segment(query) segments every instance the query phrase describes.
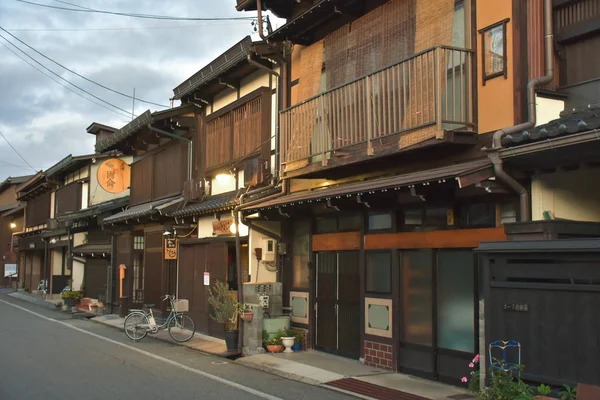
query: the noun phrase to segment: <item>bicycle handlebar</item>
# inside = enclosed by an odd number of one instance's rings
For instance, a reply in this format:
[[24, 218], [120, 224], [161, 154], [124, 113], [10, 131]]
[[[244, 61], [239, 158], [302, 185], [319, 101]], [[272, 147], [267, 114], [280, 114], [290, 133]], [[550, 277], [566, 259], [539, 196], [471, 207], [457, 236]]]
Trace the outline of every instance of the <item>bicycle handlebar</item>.
[[162, 299], [163, 302], [167, 300], [167, 299], [174, 300], [175, 298], [175, 296], [173, 295], [167, 295], [169, 294], [165, 295], [164, 296]]

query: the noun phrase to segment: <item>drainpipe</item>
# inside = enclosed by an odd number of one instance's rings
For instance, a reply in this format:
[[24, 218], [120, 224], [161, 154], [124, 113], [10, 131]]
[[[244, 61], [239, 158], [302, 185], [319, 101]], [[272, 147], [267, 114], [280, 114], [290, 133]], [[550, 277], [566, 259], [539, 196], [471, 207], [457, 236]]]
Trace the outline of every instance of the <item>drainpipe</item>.
[[544, 36], [545, 44], [544, 48], [545, 60], [545, 76], [533, 79], [527, 83], [528, 117], [528, 121], [509, 127], [501, 129], [494, 133], [493, 138], [493, 151], [488, 153], [488, 156], [493, 163], [496, 177], [517, 192], [520, 196], [520, 221], [529, 221], [529, 196], [527, 189], [506, 173], [503, 168], [503, 161], [496, 152], [502, 148], [502, 138], [507, 135], [533, 128], [536, 123], [536, 103], [535, 92], [536, 88], [551, 82], [554, 76], [554, 63], [552, 51], [553, 45], [553, 30], [552, 7], [552, 0], [544, 0]]
[[256, 0], [257, 4], [258, 20], [258, 33], [262, 40], [267, 41], [266, 37], [264, 35], [263, 28], [262, 9], [262, 0]]
[[45, 293], [44, 297], [46, 297], [49, 285], [48, 270], [49, 254], [48, 239], [44, 239], [44, 263], [43, 274], [43, 278], [45, 282], [44, 287], [44, 289], [43, 289]]
[[175, 135], [169, 132], [164, 131], [160, 129], [152, 127], [151, 125], [148, 125], [149, 130], [154, 132], [168, 137], [174, 139], [182, 141], [187, 142], [188, 146], [188, 160], [187, 165], [188, 163], [187, 179], [190, 180], [192, 179], [193, 172], [192, 147], [192, 140], [181, 136]]
[[108, 270], [107, 288], [106, 295], [106, 304], [108, 313], [111, 314], [113, 313], [113, 286], [114, 272], [116, 269], [116, 254], [117, 250], [116, 241], [116, 236], [113, 232], [111, 235], [111, 251], [110, 264]]

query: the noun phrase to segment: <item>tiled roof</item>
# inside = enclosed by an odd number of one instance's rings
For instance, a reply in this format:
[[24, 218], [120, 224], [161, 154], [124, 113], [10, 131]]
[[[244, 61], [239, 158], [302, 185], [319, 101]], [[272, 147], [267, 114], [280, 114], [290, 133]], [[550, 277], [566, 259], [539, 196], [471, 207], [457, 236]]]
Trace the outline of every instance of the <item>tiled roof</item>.
[[600, 129], [600, 105], [585, 109], [563, 114], [561, 117], [550, 122], [522, 132], [510, 135], [505, 135], [502, 139], [502, 145], [506, 147], [512, 147], [553, 138], [560, 136], [565, 136], [597, 129]]
[[60, 215], [55, 218], [60, 222], [64, 221], [82, 219], [96, 216], [103, 213], [123, 207], [127, 206], [129, 201], [129, 196], [125, 196], [125, 197], [106, 202], [81, 210]]
[[17, 203], [13, 204], [3, 205], [0, 205], [0, 212], [3, 212], [17, 208], [20, 205]]
[[229, 192], [207, 197], [201, 202], [190, 205], [182, 209], [169, 214], [169, 216], [178, 217], [182, 217], [195, 216], [230, 209], [235, 205], [237, 196], [237, 190]]
[[165, 205], [168, 203], [175, 203], [174, 201], [179, 199], [183, 200], [181, 195], [176, 196], [147, 203], [139, 205], [129, 208], [126, 210], [106, 218], [103, 221], [104, 224], [112, 224], [127, 220], [132, 219], [148, 216], [153, 214], [157, 212], [159, 206]]

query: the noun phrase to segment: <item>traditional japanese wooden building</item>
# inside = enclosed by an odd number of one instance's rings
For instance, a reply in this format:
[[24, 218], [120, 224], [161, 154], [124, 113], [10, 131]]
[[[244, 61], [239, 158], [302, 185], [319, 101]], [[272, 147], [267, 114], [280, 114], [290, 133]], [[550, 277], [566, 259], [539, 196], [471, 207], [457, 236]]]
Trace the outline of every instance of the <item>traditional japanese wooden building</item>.
[[[273, 32], [264, 34], [269, 45], [279, 48], [286, 61], [283, 104], [279, 117], [279, 193], [247, 197], [242, 208], [245, 219], [280, 223], [279, 279], [283, 282], [285, 304], [291, 307], [294, 326], [305, 329], [310, 347], [351, 357], [372, 366], [456, 383], [468, 372], [468, 363], [479, 350], [478, 302], [481, 296], [478, 261], [473, 251], [481, 242], [506, 240], [503, 224], [529, 218], [520, 206], [522, 194], [515, 179], [502, 171], [483, 148], [491, 148], [493, 132], [528, 119], [527, 81], [544, 76], [544, 2], [512, 0], [489, 2], [470, 0], [304, 1], [238, 0], [238, 11], [270, 10], [288, 22]], [[553, 95], [538, 91], [537, 98], [552, 99]], [[528, 177], [516, 175], [516, 180], [527, 181]], [[529, 55], [532, 68], [523, 62]]]

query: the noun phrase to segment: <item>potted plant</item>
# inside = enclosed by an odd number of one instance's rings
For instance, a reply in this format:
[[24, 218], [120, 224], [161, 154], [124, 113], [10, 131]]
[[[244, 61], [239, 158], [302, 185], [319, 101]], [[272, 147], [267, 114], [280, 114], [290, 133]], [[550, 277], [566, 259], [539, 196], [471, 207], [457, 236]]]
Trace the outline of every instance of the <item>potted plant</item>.
[[295, 351], [300, 351], [303, 337], [301, 333], [299, 331], [295, 331], [295, 341], [293, 347], [292, 345], [292, 350]]
[[212, 312], [210, 316], [213, 320], [224, 325], [225, 331], [225, 339], [228, 350], [236, 350], [238, 339], [237, 321], [239, 314], [244, 311], [243, 306], [233, 297], [233, 293], [229, 289], [228, 285], [217, 280], [212, 287], [208, 287], [208, 301], [212, 308]]
[[289, 353], [293, 352], [292, 348], [295, 342], [296, 338], [293, 330], [289, 329], [286, 328], [281, 339], [283, 346], [285, 346], [285, 353]]
[[263, 331], [263, 343], [269, 352], [274, 353], [278, 353], [283, 350], [282, 339], [283, 334], [281, 330], [276, 333], [272, 339], [265, 329]]
[[242, 311], [240, 313], [240, 318], [245, 321], [247, 322], [251, 322], [253, 318], [253, 312], [252, 308], [247, 306], [245, 304], [241, 306]]
[[61, 297], [63, 300], [64, 304], [68, 307], [74, 307], [77, 303], [81, 297], [81, 293], [78, 291], [64, 291], [61, 293]]

